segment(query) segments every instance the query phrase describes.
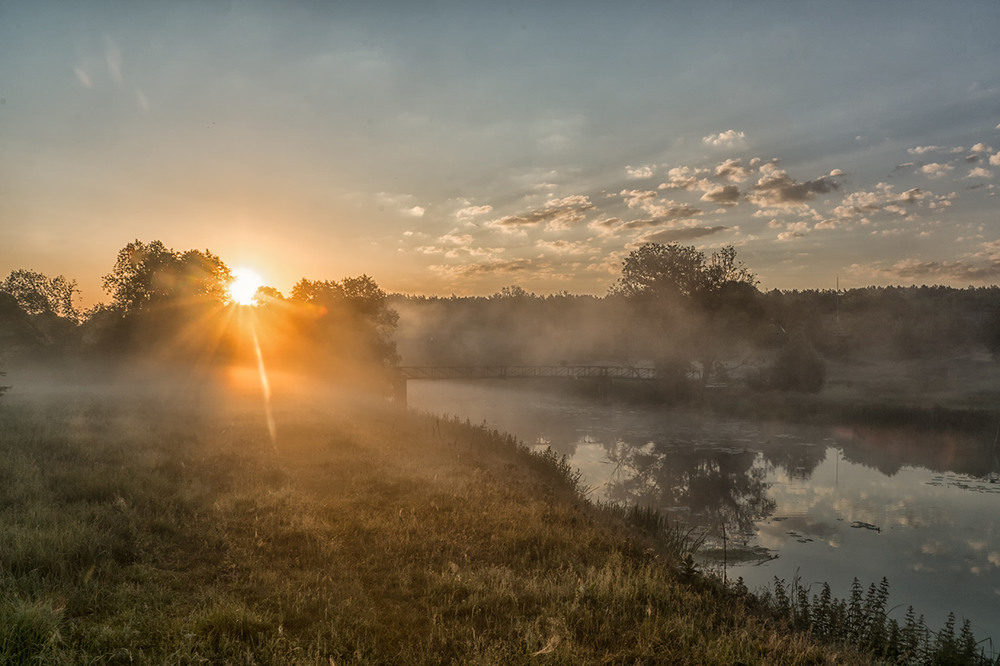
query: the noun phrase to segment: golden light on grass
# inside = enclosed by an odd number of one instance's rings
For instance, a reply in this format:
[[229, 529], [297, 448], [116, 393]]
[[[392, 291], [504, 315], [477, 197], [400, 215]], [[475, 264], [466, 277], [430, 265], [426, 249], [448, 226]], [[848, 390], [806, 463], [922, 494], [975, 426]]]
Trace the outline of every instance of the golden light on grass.
[[229, 287], [230, 296], [235, 303], [242, 305], [249, 305], [253, 304], [253, 298], [258, 288], [264, 285], [263, 279], [257, 272], [249, 268], [241, 267], [233, 270], [234, 280]]

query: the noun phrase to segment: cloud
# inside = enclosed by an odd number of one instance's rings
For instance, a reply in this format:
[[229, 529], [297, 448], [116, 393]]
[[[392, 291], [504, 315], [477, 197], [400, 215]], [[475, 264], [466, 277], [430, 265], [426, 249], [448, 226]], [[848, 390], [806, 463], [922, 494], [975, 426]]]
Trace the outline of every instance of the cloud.
[[920, 155], [931, 152], [942, 150], [942, 148], [933, 144], [928, 146], [920, 146], [908, 149], [908, 154]]
[[573, 195], [560, 199], [554, 199], [547, 201], [543, 207], [517, 215], [507, 216], [485, 223], [489, 226], [510, 231], [515, 231], [523, 227], [534, 226], [544, 223], [548, 230], [564, 230], [586, 218], [586, 211], [596, 208], [586, 195]]
[[850, 267], [852, 273], [875, 276], [880, 278], [904, 282], [925, 284], [952, 281], [964, 283], [993, 282], [1000, 276], [1000, 262], [992, 262], [980, 265], [965, 261], [924, 261], [912, 258], [898, 261], [889, 267], [885, 267], [878, 263], [870, 265], [855, 264]]
[[652, 215], [656, 223], [662, 223], [674, 220], [686, 219], [699, 215], [703, 213], [702, 209], [686, 204], [676, 202], [672, 200], [668, 200], [661, 203], [652, 204], [648, 204], [643, 207], [645, 211]]
[[989, 160], [989, 164], [993, 166], [1000, 166], [1000, 152], [990, 156]]
[[471, 235], [467, 234], [457, 234], [453, 231], [443, 235], [438, 240], [439, 242], [453, 245], [466, 246], [472, 243], [473, 239]]
[[710, 236], [728, 230], [728, 227], [722, 226], [717, 226], [713, 227], [696, 227], [676, 229], [651, 230], [641, 235], [635, 240], [635, 244], [639, 245], [647, 243], [658, 243], [665, 244], [673, 242], [687, 241], [699, 238]]
[[738, 204], [740, 196], [740, 189], [735, 185], [726, 185], [707, 191], [699, 200], [713, 203], [724, 206], [734, 206]]
[[480, 205], [478, 206], [467, 206], [456, 212], [455, 217], [463, 221], [482, 215], [489, 213], [494, 209], [491, 205]]
[[650, 165], [635, 167], [629, 165], [624, 168], [629, 179], [643, 179], [652, 177], [654, 173], [654, 167]]
[[424, 207], [415, 204], [416, 196], [405, 194], [398, 194], [386, 192], [378, 192], [375, 196], [379, 210], [388, 209], [407, 216], [414, 217], [423, 217], [426, 211]]
[[839, 183], [835, 180], [838, 176], [826, 175], [816, 179], [802, 182], [798, 182], [789, 177], [786, 171], [765, 164], [761, 168], [762, 176], [752, 188], [747, 198], [760, 207], [793, 208], [807, 208], [806, 202], [815, 198], [816, 194], [824, 194], [839, 189]]
[[675, 219], [683, 219], [702, 214], [702, 210], [693, 206], [671, 200], [660, 200], [656, 191], [650, 190], [622, 190], [620, 193], [625, 200], [627, 206], [631, 209], [640, 209], [655, 218], [651, 223], [661, 223]]
[[150, 107], [148, 99], [144, 93], [141, 89], [136, 88], [134, 91], [136, 97], [136, 101], [140, 109], [145, 112], [149, 111]]
[[745, 143], [745, 132], [730, 129], [717, 134], [713, 134], [703, 137], [703, 143], [717, 147], [732, 147], [737, 145], [741, 145]]
[[113, 81], [120, 86], [123, 84], [123, 75], [122, 71], [123, 63], [123, 57], [122, 52], [115, 42], [108, 36], [104, 35], [105, 45], [105, 56], [109, 73]]
[[94, 88], [93, 83], [91, 78], [89, 74], [86, 70], [81, 67], [74, 67], [74, 73], [76, 77], [80, 84], [86, 88]]
[[974, 153], [979, 153], [988, 152], [992, 149], [985, 144], [980, 142], [973, 145], [969, 150]]
[[561, 239], [550, 241], [541, 240], [535, 243], [535, 247], [541, 250], [563, 255], [576, 255], [588, 253], [594, 249], [591, 246], [583, 242], [579, 241], [574, 242]]
[[801, 221], [789, 225], [785, 228], [788, 230], [778, 234], [777, 239], [780, 241], [787, 241], [806, 236], [809, 232], [809, 225], [805, 222]]
[[954, 167], [950, 165], [942, 163], [930, 163], [920, 167], [919, 172], [931, 178], [939, 178], [945, 175], [954, 169]]
[[729, 159], [715, 167], [715, 176], [733, 182], [743, 182], [749, 178], [752, 172], [750, 169], [742, 166], [741, 160], [737, 159]]
[[710, 172], [706, 169], [694, 169], [685, 166], [671, 168], [668, 172], [668, 180], [660, 184], [658, 189], [663, 190], [667, 189], [674, 190], [690, 190], [698, 188], [700, 181], [698, 176]]
[[[837, 220], [847, 220], [859, 218], [862, 224], [868, 224], [870, 216], [881, 211], [908, 217], [911, 213], [907, 207], [922, 206], [933, 208], [951, 205], [949, 200], [954, 195], [939, 196], [920, 188], [912, 188], [900, 193], [895, 192], [893, 185], [882, 182], [877, 184], [874, 191], [858, 191], [845, 196], [841, 203], [831, 211]], [[824, 224], [823, 228], [831, 228], [833, 224]]]
[[658, 198], [656, 191], [648, 190], [622, 190], [620, 193], [625, 200], [626, 204], [629, 208], [641, 208], [645, 202]]
[[966, 177], [967, 178], [984, 178], [988, 179], [993, 177], [993, 174], [989, 170], [982, 167], [977, 167], [972, 169]]
[[527, 272], [533, 270], [533, 262], [529, 259], [515, 259], [511, 260], [498, 260], [475, 263], [455, 265], [439, 265], [431, 266], [432, 270], [444, 276], [455, 278], [472, 278], [496, 275], [507, 275]]

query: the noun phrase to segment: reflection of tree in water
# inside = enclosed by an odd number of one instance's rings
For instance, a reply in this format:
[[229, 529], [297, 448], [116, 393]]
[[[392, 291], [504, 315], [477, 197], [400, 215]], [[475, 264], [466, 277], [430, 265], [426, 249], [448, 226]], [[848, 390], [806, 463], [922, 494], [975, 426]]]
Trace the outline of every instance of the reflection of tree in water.
[[768, 462], [777, 468], [783, 469], [790, 479], [802, 481], [808, 480], [816, 469], [826, 458], [827, 447], [799, 442], [791, 442], [787, 444], [776, 446], [763, 446], [763, 453]]
[[696, 521], [712, 528], [724, 523], [728, 532], [737, 532], [749, 536], [754, 533], [754, 522], [774, 513], [775, 501], [766, 495], [770, 485], [765, 481], [767, 466], [756, 452], [705, 448], [652, 445], [641, 446], [619, 441], [609, 451], [609, 457], [616, 466], [616, 473], [606, 487], [608, 497], [613, 500], [661, 509], [684, 508], [689, 510]]

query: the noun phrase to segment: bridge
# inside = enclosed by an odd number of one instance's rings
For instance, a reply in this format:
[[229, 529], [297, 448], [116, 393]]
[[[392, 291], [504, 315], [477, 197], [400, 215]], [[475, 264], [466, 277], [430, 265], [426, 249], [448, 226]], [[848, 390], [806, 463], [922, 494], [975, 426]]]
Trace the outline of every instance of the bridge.
[[406, 405], [408, 380], [498, 379], [531, 379], [544, 378], [589, 379], [596, 380], [599, 396], [605, 398], [612, 379], [651, 381], [658, 379], [655, 367], [584, 365], [515, 365], [513, 366], [413, 366], [397, 367], [394, 385], [394, 398], [398, 405]]

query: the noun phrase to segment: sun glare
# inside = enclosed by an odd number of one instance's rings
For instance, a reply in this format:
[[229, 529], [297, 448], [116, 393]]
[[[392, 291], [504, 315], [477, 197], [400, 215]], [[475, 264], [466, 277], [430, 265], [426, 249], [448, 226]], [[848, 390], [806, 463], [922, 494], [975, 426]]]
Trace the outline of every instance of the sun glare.
[[241, 305], [251, 305], [253, 302], [253, 298], [258, 288], [263, 285], [263, 281], [259, 274], [248, 268], [238, 268], [233, 270], [234, 280], [229, 288], [230, 295], [233, 301]]

